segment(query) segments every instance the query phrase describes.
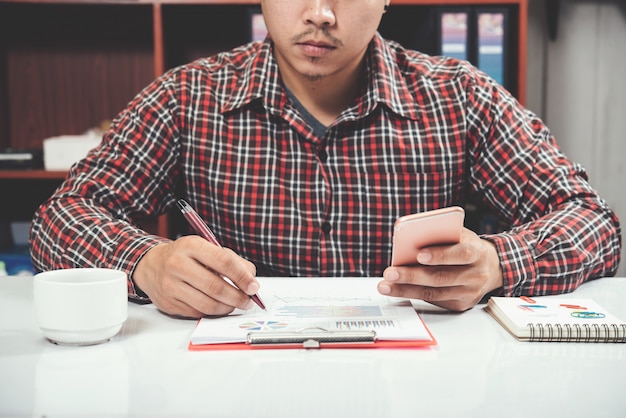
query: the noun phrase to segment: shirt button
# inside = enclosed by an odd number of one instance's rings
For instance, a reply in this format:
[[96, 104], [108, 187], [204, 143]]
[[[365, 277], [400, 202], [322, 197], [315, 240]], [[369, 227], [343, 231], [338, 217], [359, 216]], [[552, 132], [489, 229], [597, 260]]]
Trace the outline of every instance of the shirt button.
[[331, 228], [331, 226], [329, 222], [324, 222], [321, 227], [322, 231], [326, 234], [330, 232]]
[[321, 150], [318, 154], [318, 157], [322, 163], [325, 163], [327, 161], [328, 157], [328, 155], [326, 151], [325, 150]]

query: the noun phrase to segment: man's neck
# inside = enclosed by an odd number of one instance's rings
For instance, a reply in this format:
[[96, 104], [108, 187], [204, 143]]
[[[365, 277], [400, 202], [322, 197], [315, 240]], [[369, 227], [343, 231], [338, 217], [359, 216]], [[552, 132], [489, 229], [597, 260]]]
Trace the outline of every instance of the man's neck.
[[307, 110], [313, 116], [325, 126], [329, 126], [341, 113], [344, 110], [352, 104], [360, 92], [362, 84], [362, 74], [361, 65], [350, 71], [343, 71], [339, 73], [313, 80], [307, 78], [301, 75], [287, 72], [282, 74], [285, 85]]

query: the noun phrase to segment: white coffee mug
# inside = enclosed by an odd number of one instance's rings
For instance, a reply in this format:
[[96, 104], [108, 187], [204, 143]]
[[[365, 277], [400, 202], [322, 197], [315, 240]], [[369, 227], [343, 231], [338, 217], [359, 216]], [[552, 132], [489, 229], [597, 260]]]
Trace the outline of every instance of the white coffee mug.
[[125, 272], [113, 269], [95, 268], [76, 268], [53, 270], [36, 274], [34, 278], [33, 296], [37, 322], [43, 333], [51, 342], [63, 345], [90, 345], [105, 342], [118, 333], [127, 317], [128, 304], [127, 293], [127, 276]]

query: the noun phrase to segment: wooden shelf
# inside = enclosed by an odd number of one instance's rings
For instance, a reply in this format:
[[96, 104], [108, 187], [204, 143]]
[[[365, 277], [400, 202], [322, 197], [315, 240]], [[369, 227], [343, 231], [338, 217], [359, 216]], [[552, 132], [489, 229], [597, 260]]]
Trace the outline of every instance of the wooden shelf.
[[36, 170], [0, 170], [0, 179], [18, 179], [41, 180], [63, 180], [67, 175], [67, 171], [58, 171]]
[[[234, 47], [249, 41], [249, 11], [260, 8], [259, 0], [0, 0], [0, 148], [32, 149], [41, 147], [43, 138], [60, 135], [80, 134], [106, 120], [115, 117], [135, 95], [156, 77], [168, 69], [196, 58]], [[434, 11], [441, 6], [493, 6], [510, 8], [515, 40], [509, 61], [516, 71], [508, 89], [524, 104], [526, 99], [526, 56], [527, 0], [394, 0], [380, 27], [383, 36], [396, 40], [408, 47], [433, 54], [436, 40], [431, 31], [435, 24]], [[12, 195], [20, 188], [39, 190], [38, 194], [16, 203], [14, 211], [0, 211], [0, 224], [28, 214], [66, 177], [66, 172], [38, 170], [0, 170], [0, 193]], [[159, 235], [172, 236], [166, 216], [156, 220], [155, 230]]]
[[[182, 5], [198, 4], [201, 5], [261, 5], [261, 0], [2, 0], [2, 3], [13, 3], [54, 4], [102, 4], [106, 5], [129, 4], [159, 4]], [[473, 5], [496, 4], [512, 4], [516, 5], [526, 3], [526, 0], [393, 0], [392, 6], [397, 5]]]

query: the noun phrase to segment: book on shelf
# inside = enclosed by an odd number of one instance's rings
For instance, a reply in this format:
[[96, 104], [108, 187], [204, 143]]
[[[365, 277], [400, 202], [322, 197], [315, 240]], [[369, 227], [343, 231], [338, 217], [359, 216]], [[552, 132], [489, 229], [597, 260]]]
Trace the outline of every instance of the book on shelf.
[[477, 13], [478, 35], [478, 45], [477, 66], [482, 70], [488, 74], [501, 85], [505, 85], [505, 58], [506, 46], [505, 39], [507, 20], [507, 16], [505, 10], [498, 10], [494, 11]]
[[24, 170], [39, 169], [43, 168], [43, 151], [40, 149], [19, 149], [5, 148], [0, 150], [0, 169], [5, 170]]
[[501, 325], [510, 333], [520, 341], [620, 343], [626, 342], [626, 323], [613, 315], [593, 299], [584, 298], [544, 296], [531, 298], [527, 297], [491, 297], [485, 309]]
[[504, 87], [508, 87], [507, 63], [509, 59], [510, 27], [507, 7], [495, 7], [475, 6], [459, 8], [460, 7], [441, 6], [438, 11], [439, 37], [439, 54], [450, 57], [468, 61], [486, 73]]
[[254, 7], [250, 9], [250, 34], [251, 41], [263, 41], [268, 33], [267, 28], [265, 24], [263, 15], [260, 8]]
[[462, 60], [468, 60], [468, 11], [464, 10], [447, 10], [445, 9], [440, 12], [440, 54]]

